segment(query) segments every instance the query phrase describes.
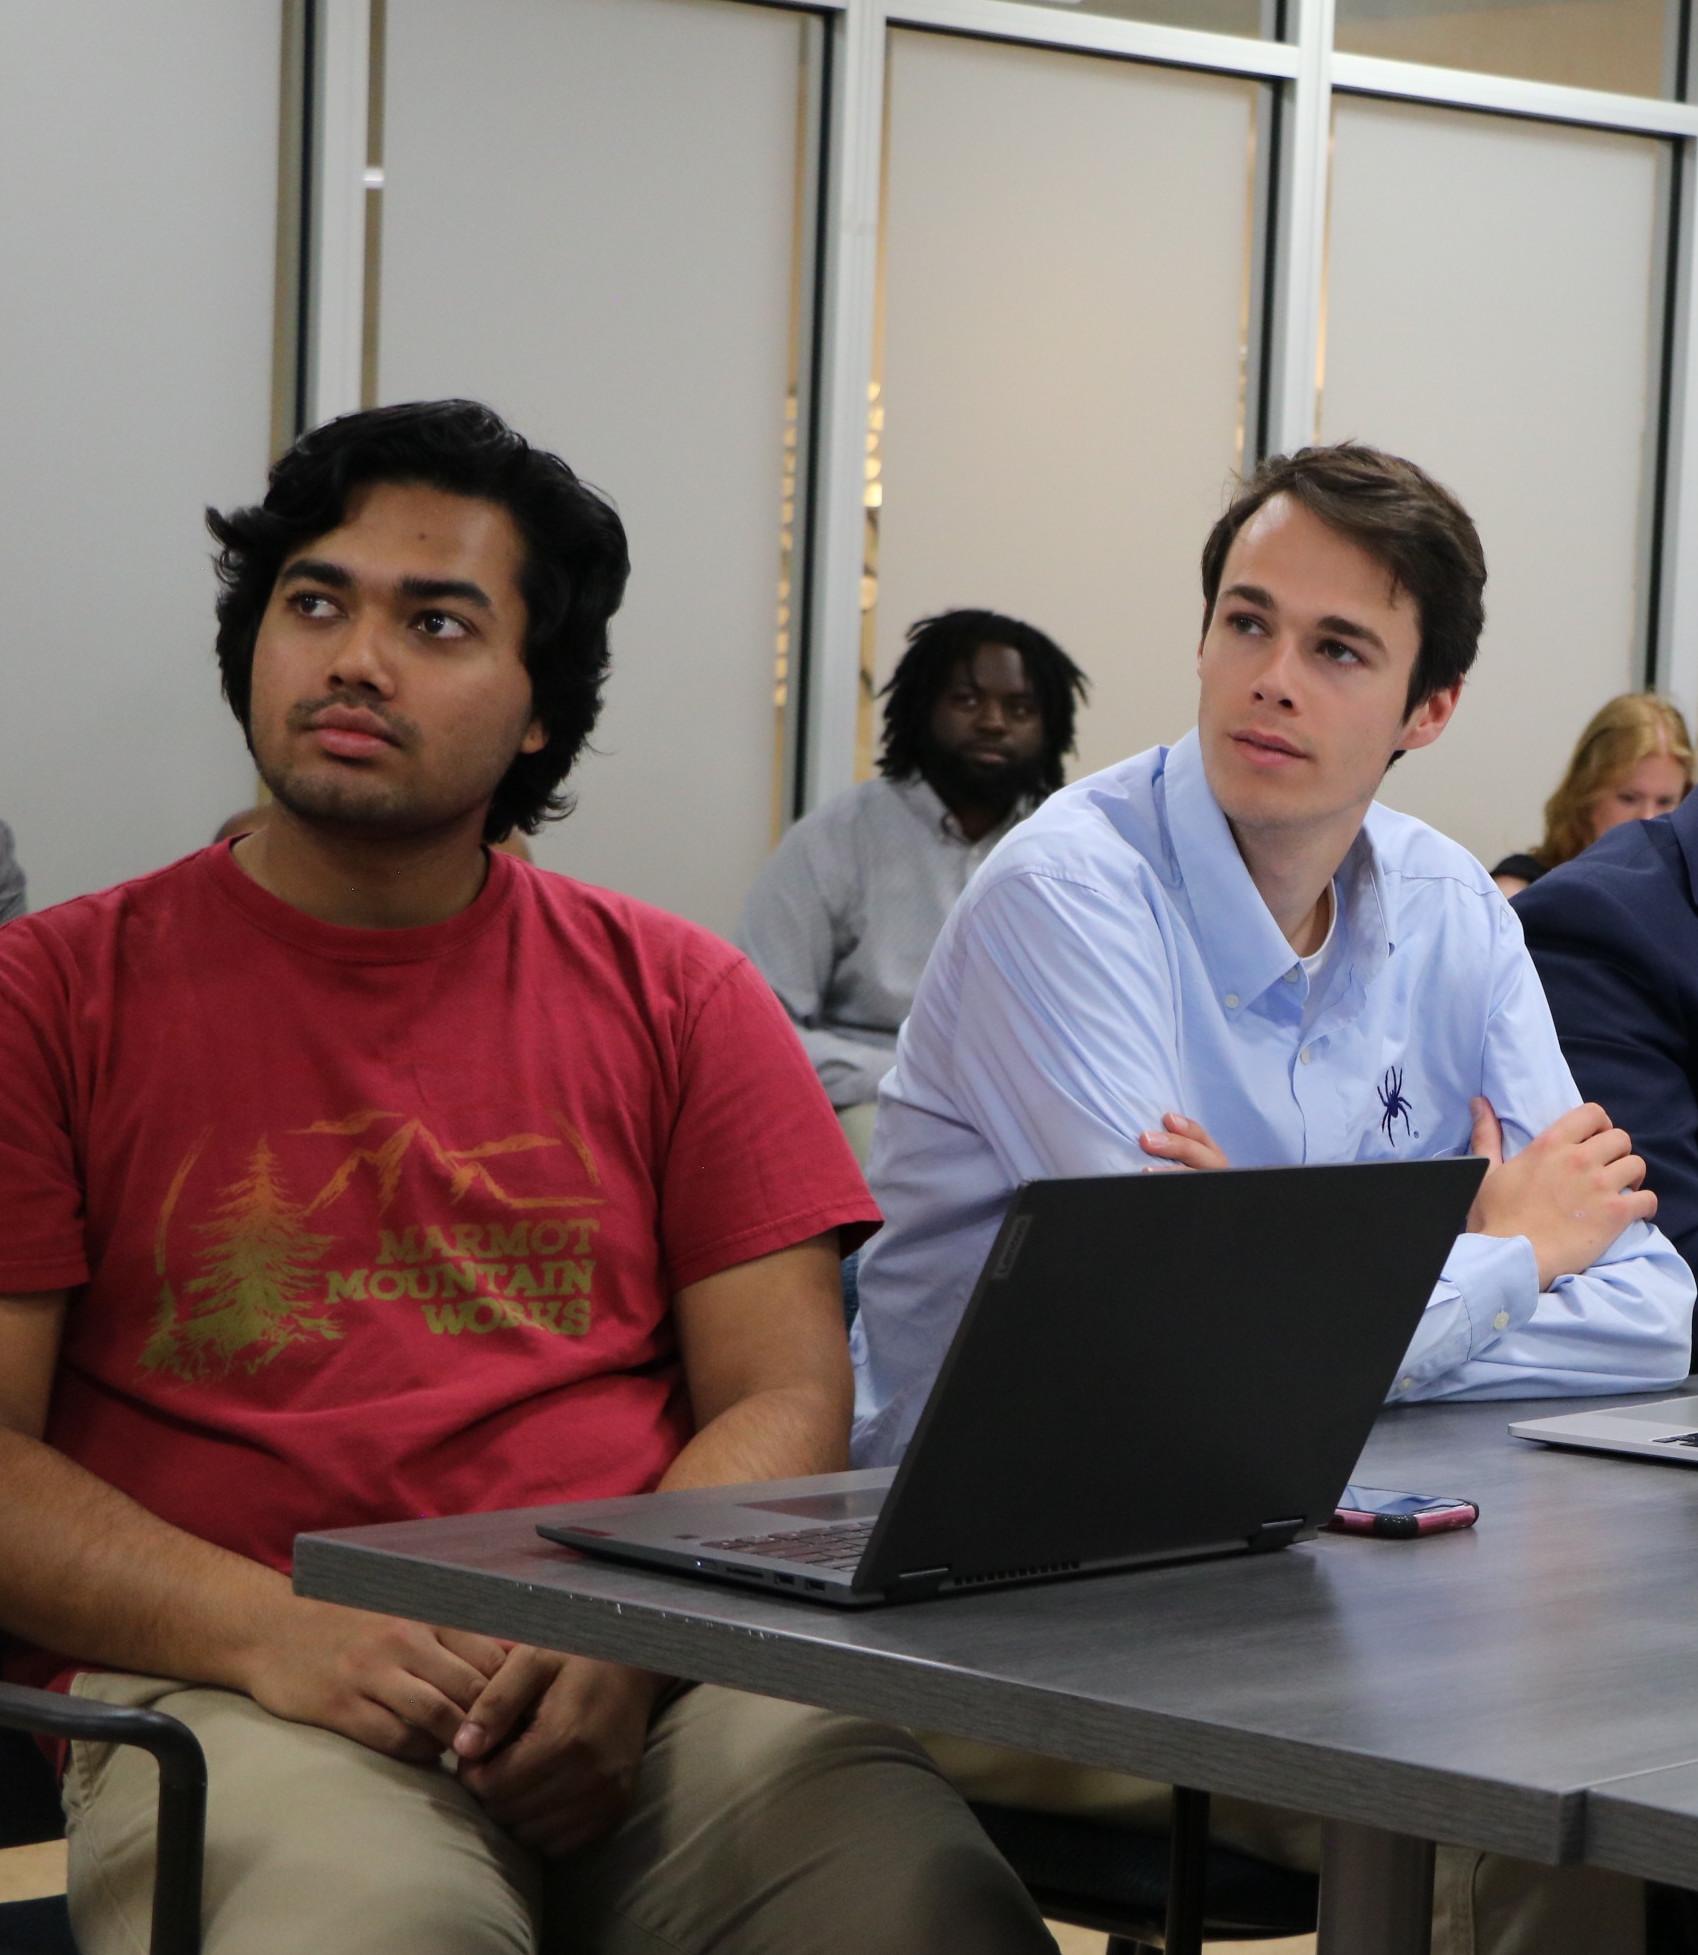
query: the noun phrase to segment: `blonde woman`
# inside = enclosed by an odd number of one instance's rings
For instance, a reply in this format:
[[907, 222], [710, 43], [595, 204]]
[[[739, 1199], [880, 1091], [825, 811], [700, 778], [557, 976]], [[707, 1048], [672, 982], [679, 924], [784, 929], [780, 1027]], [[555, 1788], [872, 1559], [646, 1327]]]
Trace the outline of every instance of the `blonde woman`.
[[1607, 830], [1626, 822], [1666, 814], [1681, 802], [1693, 782], [1694, 754], [1687, 726], [1678, 708], [1654, 693], [1631, 693], [1612, 698], [1584, 728], [1559, 787], [1546, 804], [1544, 838], [1534, 851], [1506, 856], [1491, 872], [1505, 896], [1514, 895], [1551, 869], [1579, 854]]

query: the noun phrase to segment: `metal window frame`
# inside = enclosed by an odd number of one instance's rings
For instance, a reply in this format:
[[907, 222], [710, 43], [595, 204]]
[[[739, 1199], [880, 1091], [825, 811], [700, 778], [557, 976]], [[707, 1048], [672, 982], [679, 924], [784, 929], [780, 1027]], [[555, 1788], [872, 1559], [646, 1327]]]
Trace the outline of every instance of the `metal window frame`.
[[304, 426], [311, 426], [360, 407], [364, 339], [365, 267], [365, 181], [371, 23], [370, 0], [310, 0], [313, 59], [311, 64], [310, 243], [311, 267], [304, 310], [307, 341], [302, 409]]
[[[1674, 149], [1669, 219], [1658, 480], [1653, 486], [1643, 671], [1687, 709], [1698, 707], [1698, 192], [1694, 177], [1698, 106], [1334, 51], [1335, 0], [1291, 0], [1290, 38], [1261, 40], [1130, 21], [1028, 0], [734, 0], [817, 15], [825, 21], [826, 158], [816, 248], [822, 268], [814, 382], [816, 440], [802, 586], [808, 595], [792, 806], [799, 813], [851, 784], [860, 670], [864, 462], [873, 353], [886, 52], [890, 30], [908, 28], [1266, 80], [1279, 90], [1278, 137], [1271, 178], [1259, 411], [1251, 417], [1257, 446], [1272, 450], [1314, 439], [1317, 413], [1316, 363], [1324, 294], [1333, 96], [1364, 95], [1665, 139]], [[363, 304], [363, 207], [370, 0], [311, 0], [314, 27], [311, 281], [306, 317], [305, 416], [311, 422], [358, 405]], [[1690, 67], [1690, 0], [1684, 0], [1678, 58]]]

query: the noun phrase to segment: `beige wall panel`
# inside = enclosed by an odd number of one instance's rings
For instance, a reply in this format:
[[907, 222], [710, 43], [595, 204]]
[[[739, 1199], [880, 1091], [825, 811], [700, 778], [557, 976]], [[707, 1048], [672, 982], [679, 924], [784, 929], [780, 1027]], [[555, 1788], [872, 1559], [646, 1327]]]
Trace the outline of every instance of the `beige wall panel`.
[[1183, 732], [1194, 719], [1200, 544], [1228, 494], [1239, 451], [1254, 86], [1098, 59], [905, 32], [892, 37], [877, 655], [878, 681], [888, 676], [912, 620], [944, 608], [987, 605], [1048, 630], [1091, 675], [1075, 775]]
[[1386, 103], [1341, 98], [1336, 114], [1322, 427], [1325, 439], [1360, 438], [1408, 454], [1458, 493], [1479, 525], [1488, 558], [1487, 626], [1478, 663], [1456, 718], [1435, 748], [1406, 758], [1388, 778], [1384, 799], [1440, 826], [1487, 860], [1538, 840], [1540, 811], [1583, 723], [1604, 699], [1633, 685], [1642, 632], [1646, 445], [1654, 439], [1653, 302], [1659, 145], [1648, 140]]

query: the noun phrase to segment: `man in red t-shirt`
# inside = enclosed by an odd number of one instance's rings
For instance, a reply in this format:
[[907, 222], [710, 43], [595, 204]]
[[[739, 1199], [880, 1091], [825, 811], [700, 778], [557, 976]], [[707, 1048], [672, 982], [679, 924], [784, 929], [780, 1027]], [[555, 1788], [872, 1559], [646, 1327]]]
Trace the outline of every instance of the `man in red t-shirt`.
[[[1028, 1900], [916, 1746], [878, 1727], [596, 1662], [301, 1599], [288, 1580], [298, 1530], [832, 1469], [845, 1463], [849, 1394], [836, 1257], [878, 1220], [805, 1057], [766, 985], [735, 951], [693, 926], [490, 850], [567, 806], [559, 788], [594, 723], [628, 562], [621, 523], [602, 500], [480, 406], [454, 401], [358, 413], [304, 437], [274, 468], [264, 505], [208, 519], [221, 548], [218, 650], [225, 689], [275, 803], [265, 825], [140, 880], [42, 912], [0, 936], [0, 1407], [0, 1628], [14, 1639], [10, 1672], [183, 1717], [206, 1746], [212, 1786], [204, 1912], [209, 1955], [299, 1946], [339, 1951], [925, 1949], [942, 1939], [1011, 1955], [1052, 1947]], [[87, 1955], [141, 1946], [151, 1871], [150, 1770], [137, 1754], [77, 1744], [66, 1768], [74, 1922]]]

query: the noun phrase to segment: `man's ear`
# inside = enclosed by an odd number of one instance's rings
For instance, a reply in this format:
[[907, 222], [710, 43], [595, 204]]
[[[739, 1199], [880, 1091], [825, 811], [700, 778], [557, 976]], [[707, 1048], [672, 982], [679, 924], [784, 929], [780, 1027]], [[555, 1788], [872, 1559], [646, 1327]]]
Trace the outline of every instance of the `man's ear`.
[[549, 736], [547, 729], [539, 718], [533, 717], [522, 738], [519, 747], [519, 753], [532, 754], [541, 750], [546, 744]]
[[1450, 686], [1438, 689], [1417, 705], [1407, 718], [1397, 743], [1400, 752], [1428, 746], [1440, 736], [1456, 708], [1462, 691], [1462, 682], [1458, 681]]

